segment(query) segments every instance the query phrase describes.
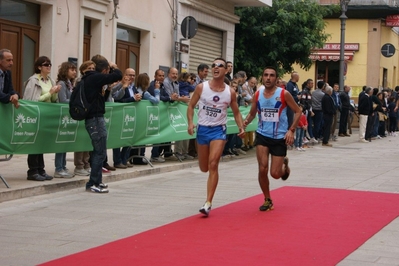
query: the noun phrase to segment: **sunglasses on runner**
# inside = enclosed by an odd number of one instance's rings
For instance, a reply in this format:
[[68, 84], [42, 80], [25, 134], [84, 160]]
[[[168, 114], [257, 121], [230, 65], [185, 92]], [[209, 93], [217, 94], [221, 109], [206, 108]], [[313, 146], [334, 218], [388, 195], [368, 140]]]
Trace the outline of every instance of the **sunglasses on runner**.
[[214, 63], [210, 66], [212, 66], [212, 68], [219, 67], [221, 67], [225, 68], [225, 65], [221, 63]]

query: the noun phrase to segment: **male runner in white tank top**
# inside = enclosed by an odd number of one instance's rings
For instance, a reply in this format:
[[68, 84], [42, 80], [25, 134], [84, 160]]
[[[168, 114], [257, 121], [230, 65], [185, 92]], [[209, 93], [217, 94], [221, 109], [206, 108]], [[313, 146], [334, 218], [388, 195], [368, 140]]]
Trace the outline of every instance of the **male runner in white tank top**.
[[[258, 116], [258, 127], [256, 131], [256, 137], [255, 141], [259, 172], [258, 173], [258, 179], [260, 186], [265, 198], [264, 204], [259, 207], [260, 211], [268, 211], [274, 209], [270, 194], [268, 174], [269, 164], [269, 152], [271, 155], [271, 161], [270, 174], [273, 178], [286, 180], [290, 174], [290, 170], [288, 166], [288, 158], [286, 157], [287, 149], [287, 145], [292, 145], [294, 140], [294, 133], [299, 121], [301, 114], [301, 110], [290, 93], [283, 89], [276, 86], [276, 81], [278, 77], [276, 69], [272, 67], [266, 67], [262, 74], [262, 85], [257, 91], [253, 98], [251, 109], [244, 121], [244, 126], [248, 126], [257, 114]], [[292, 124], [289, 124], [286, 110], [288, 107], [295, 113]]]
[[235, 120], [239, 129], [238, 137], [243, 137], [245, 133], [244, 131], [242, 117], [239, 111], [235, 91], [224, 83], [224, 78], [227, 71], [227, 65], [225, 60], [221, 58], [216, 58], [212, 65], [212, 73], [213, 77], [209, 82], [205, 82], [197, 85], [188, 106], [187, 114], [188, 122], [188, 133], [193, 136], [195, 126], [193, 122], [194, 109], [199, 101], [198, 123], [197, 130], [198, 157], [200, 170], [203, 172], [209, 172], [207, 184], [207, 198], [205, 204], [198, 210], [205, 215], [208, 216], [211, 209], [212, 201], [218, 182], [219, 177], [218, 168], [219, 163], [226, 141], [227, 108], [230, 106], [233, 112]]

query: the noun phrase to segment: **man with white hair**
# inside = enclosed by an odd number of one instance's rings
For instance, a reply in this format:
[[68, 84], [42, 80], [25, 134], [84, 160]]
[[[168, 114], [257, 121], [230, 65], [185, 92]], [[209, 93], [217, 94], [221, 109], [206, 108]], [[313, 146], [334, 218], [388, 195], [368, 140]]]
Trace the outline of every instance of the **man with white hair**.
[[336, 108], [337, 108], [332, 97], [333, 88], [327, 84], [326, 85], [325, 89], [325, 93], [322, 99], [322, 104], [323, 120], [324, 124], [323, 139], [322, 146], [331, 147], [333, 145], [328, 142], [329, 140], [331, 128], [334, 116], [336, 112]]

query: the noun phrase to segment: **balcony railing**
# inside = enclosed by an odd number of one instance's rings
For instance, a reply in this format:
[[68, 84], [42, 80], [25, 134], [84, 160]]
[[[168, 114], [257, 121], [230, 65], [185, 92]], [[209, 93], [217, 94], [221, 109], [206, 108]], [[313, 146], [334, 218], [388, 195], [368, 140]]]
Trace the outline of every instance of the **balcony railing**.
[[[376, 5], [385, 6], [383, 5], [394, 7], [399, 7], [399, 0], [351, 0], [349, 4], [349, 6], [353, 5], [368, 6]], [[318, 0], [319, 4], [323, 5], [340, 4], [340, 0]]]

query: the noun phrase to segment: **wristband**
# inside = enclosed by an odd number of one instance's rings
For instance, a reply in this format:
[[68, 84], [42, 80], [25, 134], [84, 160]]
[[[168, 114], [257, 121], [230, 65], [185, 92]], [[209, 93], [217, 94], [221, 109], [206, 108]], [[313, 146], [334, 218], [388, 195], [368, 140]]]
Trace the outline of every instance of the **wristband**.
[[293, 133], [295, 133], [295, 128], [290, 128], [289, 130]]

